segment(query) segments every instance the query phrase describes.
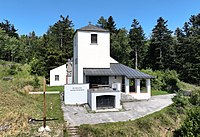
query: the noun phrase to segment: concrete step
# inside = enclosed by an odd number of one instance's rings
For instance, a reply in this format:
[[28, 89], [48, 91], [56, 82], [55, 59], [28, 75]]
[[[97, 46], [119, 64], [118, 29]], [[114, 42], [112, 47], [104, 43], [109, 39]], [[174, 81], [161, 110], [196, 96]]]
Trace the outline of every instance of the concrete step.
[[67, 126], [67, 129], [69, 136], [74, 137], [79, 137], [81, 135], [78, 135], [78, 127], [76, 126]]

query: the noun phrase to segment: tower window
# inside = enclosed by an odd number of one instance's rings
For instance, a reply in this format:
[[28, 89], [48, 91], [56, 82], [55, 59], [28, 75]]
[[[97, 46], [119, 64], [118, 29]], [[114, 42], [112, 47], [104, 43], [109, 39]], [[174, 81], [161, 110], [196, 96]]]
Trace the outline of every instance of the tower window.
[[97, 34], [91, 34], [91, 43], [93, 44], [97, 44]]

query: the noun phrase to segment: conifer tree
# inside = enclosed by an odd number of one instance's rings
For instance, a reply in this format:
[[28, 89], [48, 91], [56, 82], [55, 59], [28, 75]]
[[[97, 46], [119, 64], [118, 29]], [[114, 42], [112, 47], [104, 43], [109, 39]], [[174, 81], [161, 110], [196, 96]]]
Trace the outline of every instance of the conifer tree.
[[130, 42], [129, 43], [131, 48], [131, 52], [130, 57], [131, 61], [133, 61], [132, 66], [133, 67], [136, 69], [138, 68], [142, 68], [145, 56], [146, 56], [147, 48], [147, 46], [145, 44], [145, 35], [141, 26], [137, 20], [135, 19], [133, 19], [133, 20], [130, 31], [129, 30], [129, 34]]
[[173, 37], [171, 36], [172, 32], [167, 27], [167, 21], [165, 21], [161, 16], [157, 21], [157, 23], [155, 27], [153, 28], [151, 37], [150, 41], [150, 45], [148, 53], [148, 58], [147, 56], [148, 62], [148, 66], [152, 68], [154, 70], [171, 69], [173, 69], [175, 54], [174, 52]]

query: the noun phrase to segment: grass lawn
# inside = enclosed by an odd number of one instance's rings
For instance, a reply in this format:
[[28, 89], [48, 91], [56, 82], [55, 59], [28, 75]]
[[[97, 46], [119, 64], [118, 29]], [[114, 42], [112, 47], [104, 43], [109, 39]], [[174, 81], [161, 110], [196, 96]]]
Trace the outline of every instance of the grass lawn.
[[[34, 81], [34, 77], [29, 74], [29, 65], [23, 65], [17, 64], [18, 69], [16, 74], [12, 75], [8, 75], [10, 70], [9, 65], [4, 64], [10, 64], [9, 62], [5, 62], [0, 62], [0, 77], [0, 128], [9, 127], [5, 130], [0, 130], [0, 136], [44, 136], [37, 132], [39, 127], [43, 126], [42, 121], [37, 121], [32, 123], [28, 123], [28, 119], [31, 118], [38, 120], [43, 120], [43, 95], [35, 95], [37, 94], [32, 95], [28, 94], [29, 91], [33, 91], [32, 85]], [[52, 131], [48, 136], [63, 136], [63, 124], [64, 126], [63, 112], [61, 108], [61, 102], [59, 94], [46, 94], [47, 119], [57, 119], [55, 120], [51, 120], [47, 121], [47, 125], [49, 126]], [[59, 91], [63, 92], [63, 87], [47, 87], [47, 91]], [[39, 76], [40, 84], [41, 86], [36, 90], [40, 91], [44, 90], [43, 89], [43, 78]], [[13, 77], [13, 81], [4, 81], [2, 77]]]
[[176, 109], [178, 109], [172, 105], [160, 111], [132, 121], [123, 122], [109, 123], [92, 125], [86, 124], [80, 126], [79, 129], [80, 136], [89, 137], [162, 137], [166, 136], [170, 137], [173, 136], [173, 131], [180, 126], [181, 121], [185, 118], [184, 114], [179, 114]]
[[46, 91], [58, 91], [63, 92], [64, 90], [64, 86], [46, 86]]
[[161, 95], [163, 95], [170, 94], [166, 91], [156, 90], [152, 90], [151, 93], [152, 96]]

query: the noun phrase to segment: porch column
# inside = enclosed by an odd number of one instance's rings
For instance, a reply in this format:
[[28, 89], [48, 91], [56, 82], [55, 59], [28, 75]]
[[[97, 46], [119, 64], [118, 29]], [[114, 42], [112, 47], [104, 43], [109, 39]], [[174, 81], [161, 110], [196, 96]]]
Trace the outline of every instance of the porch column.
[[92, 111], [96, 111], [96, 100], [97, 96], [95, 94], [91, 94], [92, 98], [90, 99], [92, 99], [91, 102], [91, 107]]
[[130, 93], [129, 88], [129, 80], [126, 76], [125, 79], [125, 93], [128, 94]]
[[135, 79], [135, 89], [136, 93], [140, 93], [140, 79]]
[[151, 93], [151, 86], [150, 79], [146, 79], [146, 85], [147, 93]]

